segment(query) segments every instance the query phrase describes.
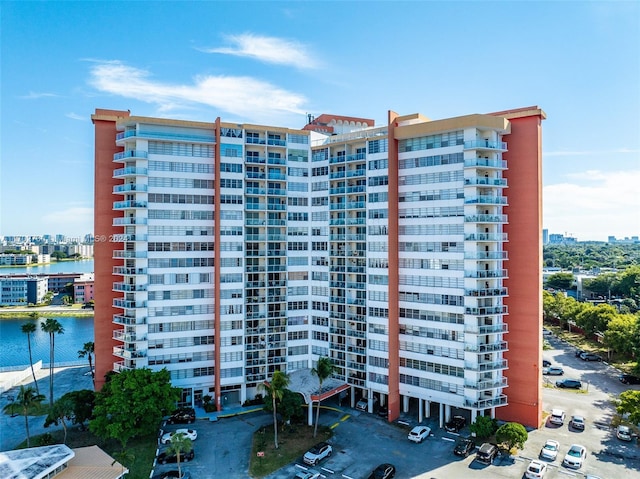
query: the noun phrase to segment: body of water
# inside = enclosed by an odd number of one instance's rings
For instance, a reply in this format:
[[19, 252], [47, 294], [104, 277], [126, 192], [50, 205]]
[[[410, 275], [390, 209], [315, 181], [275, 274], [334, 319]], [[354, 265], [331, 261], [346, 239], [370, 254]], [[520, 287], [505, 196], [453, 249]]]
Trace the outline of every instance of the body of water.
[[[56, 364], [81, 361], [78, 357], [78, 351], [82, 349], [85, 342], [94, 342], [94, 317], [61, 317], [55, 316], [64, 329], [64, 333], [55, 335], [54, 359]], [[21, 332], [21, 325], [30, 320], [26, 318], [17, 318], [15, 319], [0, 319], [0, 368], [21, 366], [29, 367], [29, 359], [27, 335]], [[37, 320], [37, 329], [31, 336], [31, 343], [33, 362], [40, 360], [45, 364], [49, 364], [49, 334], [43, 331], [40, 325], [45, 320]]]
[[22, 267], [8, 266], [4, 266], [0, 267], [0, 275], [11, 274], [39, 274], [62, 273], [90, 273], [94, 271], [94, 259], [89, 260], [53, 262], [48, 264], [43, 265]]

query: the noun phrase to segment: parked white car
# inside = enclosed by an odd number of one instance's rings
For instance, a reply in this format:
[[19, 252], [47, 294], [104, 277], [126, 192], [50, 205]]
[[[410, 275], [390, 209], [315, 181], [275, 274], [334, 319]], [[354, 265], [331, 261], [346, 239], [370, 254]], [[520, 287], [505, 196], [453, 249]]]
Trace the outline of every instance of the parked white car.
[[431, 429], [426, 426], [416, 426], [410, 431], [408, 435], [408, 439], [413, 442], [420, 443], [424, 440], [430, 435]]
[[631, 441], [632, 439], [631, 431], [629, 427], [624, 425], [620, 425], [617, 427], [616, 434], [617, 438], [621, 440], [627, 441]]
[[192, 429], [178, 429], [172, 432], [168, 432], [162, 435], [161, 440], [161, 444], [169, 444], [173, 436], [177, 434], [183, 434], [187, 438], [193, 441], [197, 439], [197, 432]]
[[547, 464], [540, 461], [532, 460], [529, 465], [525, 473], [525, 477], [528, 479], [542, 479], [547, 471]]
[[571, 468], [578, 469], [582, 466], [586, 457], [586, 449], [583, 445], [574, 444], [570, 448], [566, 454], [562, 464], [567, 467]]
[[317, 464], [323, 459], [332, 455], [332, 446], [326, 442], [322, 442], [317, 444], [310, 449], [304, 454], [303, 459], [304, 463], [313, 466]]
[[550, 423], [556, 425], [563, 426], [566, 415], [564, 411], [560, 409], [553, 409], [549, 418]]
[[551, 439], [548, 439], [545, 443], [543, 447], [540, 452], [540, 457], [551, 461], [555, 461], [560, 447], [559, 442]]

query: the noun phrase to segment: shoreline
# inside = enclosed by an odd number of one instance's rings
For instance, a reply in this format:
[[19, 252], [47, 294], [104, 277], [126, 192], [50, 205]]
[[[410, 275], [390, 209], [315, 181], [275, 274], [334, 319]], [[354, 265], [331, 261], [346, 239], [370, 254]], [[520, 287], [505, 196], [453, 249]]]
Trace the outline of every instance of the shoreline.
[[30, 318], [32, 313], [36, 313], [42, 317], [48, 317], [52, 316], [59, 317], [94, 317], [95, 313], [93, 309], [89, 310], [84, 310], [79, 308], [42, 306], [44, 307], [38, 307], [24, 308], [20, 307], [16, 308], [10, 307], [4, 308], [0, 308], [0, 320], [5, 319]]

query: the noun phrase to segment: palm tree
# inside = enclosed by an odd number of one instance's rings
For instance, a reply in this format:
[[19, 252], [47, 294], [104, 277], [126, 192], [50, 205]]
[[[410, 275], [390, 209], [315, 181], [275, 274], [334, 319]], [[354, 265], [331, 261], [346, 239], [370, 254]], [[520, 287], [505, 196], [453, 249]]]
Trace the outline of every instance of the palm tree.
[[[319, 382], [319, 386], [320, 398], [322, 393], [322, 388], [323, 382], [331, 376], [334, 370], [334, 366], [329, 357], [320, 357], [317, 363], [316, 368], [311, 369], [311, 373], [318, 378]], [[316, 437], [320, 411], [321, 399], [318, 400], [318, 401], [314, 431], [313, 437]]]
[[89, 363], [92, 380], [95, 380], [95, 372], [92, 365], [92, 357], [94, 353], [94, 342], [87, 342], [83, 344], [83, 349], [78, 351], [78, 357], [81, 358], [87, 357]]
[[25, 426], [27, 438], [27, 447], [30, 447], [30, 436], [28, 418], [29, 413], [32, 408], [38, 405], [45, 400], [45, 396], [36, 392], [32, 387], [26, 387], [22, 385], [17, 396], [17, 400], [13, 403], [9, 404], [4, 407], [4, 412], [13, 412], [13, 407], [18, 407], [21, 409], [25, 419]]
[[[30, 365], [34, 382], [36, 389], [36, 393], [39, 394], [39, 389], [33, 365], [32, 353], [31, 342], [31, 334], [35, 333], [37, 329], [36, 323], [33, 321], [28, 321], [21, 325], [21, 332], [27, 335], [28, 343], [28, 349], [29, 353]], [[37, 313], [32, 313], [36, 317], [32, 316], [33, 319], [37, 319]]]
[[177, 433], [172, 436], [169, 447], [167, 448], [167, 452], [176, 455], [177, 464], [178, 470], [178, 477], [182, 479], [180, 460], [181, 453], [188, 453], [193, 449], [192, 440], [186, 437], [184, 433]]
[[290, 381], [288, 375], [282, 371], [276, 370], [273, 374], [271, 382], [265, 381], [261, 386], [268, 392], [272, 399], [274, 427], [274, 438], [275, 448], [278, 449], [277, 422], [277, 417], [276, 402], [281, 400], [284, 394], [284, 390], [288, 387]]
[[60, 323], [55, 319], [51, 318], [47, 318], [41, 325], [42, 330], [49, 334], [50, 342], [50, 359], [49, 390], [50, 394], [49, 399], [49, 403], [50, 407], [53, 407], [53, 379], [54, 357], [54, 352], [55, 342], [54, 340], [55, 334], [64, 334], [64, 329]]

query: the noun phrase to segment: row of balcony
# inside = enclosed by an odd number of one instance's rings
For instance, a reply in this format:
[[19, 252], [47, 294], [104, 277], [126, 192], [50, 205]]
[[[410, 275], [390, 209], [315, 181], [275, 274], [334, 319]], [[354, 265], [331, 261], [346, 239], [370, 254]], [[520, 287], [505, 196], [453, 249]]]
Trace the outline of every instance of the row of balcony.
[[366, 158], [366, 153], [356, 153], [358, 154], [345, 155], [333, 156], [329, 158], [329, 163], [334, 164], [354, 161], [365, 160]]
[[286, 141], [281, 139], [266, 138], [247, 136], [246, 139], [246, 143], [249, 144], [265, 145], [272, 146], [286, 146]]
[[124, 342], [140, 342], [148, 340], [145, 334], [138, 335], [134, 333], [127, 333], [123, 330], [114, 330], [113, 333], [113, 339], [118, 340]]
[[339, 187], [329, 188], [329, 195], [349, 194], [356, 193], [361, 193], [366, 192], [366, 185], [359, 185], [355, 186]]
[[497, 379], [481, 380], [475, 382], [469, 381], [465, 381], [464, 386], [466, 388], [474, 389], [479, 390], [485, 390], [501, 388], [508, 387], [508, 383], [507, 378], [495, 378]]
[[357, 177], [362, 177], [366, 176], [366, 169], [362, 168], [356, 168], [358, 169], [335, 171], [330, 173], [329, 176], [330, 179], [350, 178]]
[[147, 139], [151, 138], [166, 139], [189, 142], [210, 143], [215, 143], [215, 135], [202, 135], [184, 134], [168, 132], [136, 130], [131, 129], [121, 132], [116, 135], [116, 141], [131, 138], [143, 138]]
[[261, 195], [286, 196], [287, 194], [287, 189], [265, 188], [246, 188], [244, 192], [248, 195]]
[[507, 404], [507, 395], [501, 395], [497, 397], [489, 399], [484, 399], [476, 401], [465, 399], [465, 406], [470, 408], [477, 409], [486, 409], [499, 406], [503, 406]]
[[508, 205], [507, 198], [503, 196], [483, 195], [478, 195], [480, 196], [465, 197], [464, 204], [485, 204]]
[[148, 185], [139, 183], [124, 183], [126, 184], [116, 185], [113, 188], [113, 193], [118, 193], [139, 192], [148, 192]]
[[117, 153], [113, 155], [113, 162], [120, 162], [124, 160], [131, 159], [148, 159], [148, 152], [140, 150], [125, 150], [125, 151]]
[[480, 297], [495, 296], [507, 296], [508, 294], [507, 288], [487, 288], [483, 289], [465, 289], [465, 296], [476, 296]]
[[140, 316], [118, 315], [114, 315], [112, 321], [113, 323], [123, 325], [142, 325], [147, 323], [147, 318], [144, 316]]
[[245, 156], [245, 163], [256, 164], [264, 164], [281, 165], [285, 165], [287, 162], [286, 158], [282, 157], [275, 157], [253, 156]]
[[333, 218], [329, 221], [330, 226], [353, 225], [363, 225], [367, 223], [366, 218]]
[[345, 203], [339, 202], [335, 202], [337, 203], [330, 203], [330, 210], [338, 210], [351, 209], [349, 210], [358, 209], [365, 209], [366, 207], [366, 202], [349, 202]]
[[504, 351], [508, 350], [508, 343], [505, 341], [498, 341], [494, 343], [476, 344], [478, 345], [465, 344], [465, 351], [469, 352], [480, 353], [484, 353]]
[[138, 350], [134, 348], [130, 348], [114, 346], [113, 349], [113, 355], [124, 359], [143, 358], [147, 356], [147, 350]]
[[112, 289], [115, 291], [134, 292], [143, 291], [147, 291], [147, 284], [130, 284], [121, 282], [113, 283]]
[[478, 139], [476, 140], [464, 141], [464, 149], [479, 149], [502, 150], [507, 151], [507, 143], [505, 142], [488, 140], [484, 139]]

